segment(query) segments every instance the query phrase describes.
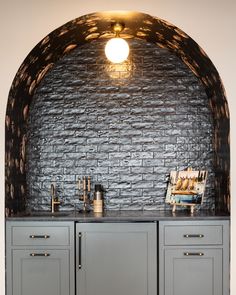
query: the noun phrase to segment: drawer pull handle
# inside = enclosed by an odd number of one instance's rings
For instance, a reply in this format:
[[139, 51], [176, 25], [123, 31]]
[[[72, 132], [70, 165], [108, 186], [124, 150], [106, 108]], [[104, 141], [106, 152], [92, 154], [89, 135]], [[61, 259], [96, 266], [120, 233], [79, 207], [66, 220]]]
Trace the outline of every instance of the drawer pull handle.
[[40, 257], [38, 256], [43, 257], [47, 257], [51, 255], [48, 253], [30, 253], [30, 256], [33, 257], [38, 257], [36, 256]]
[[185, 234], [184, 237], [187, 238], [202, 238], [205, 236], [202, 234]]
[[203, 256], [204, 254], [205, 253], [199, 252], [184, 252], [184, 256]]
[[79, 262], [78, 263], [79, 265], [78, 266], [80, 270], [82, 267], [82, 260], [81, 253], [82, 255], [81, 251], [82, 252], [81, 246], [82, 248], [82, 234], [80, 231], [79, 236]]
[[30, 235], [29, 237], [32, 239], [47, 239], [51, 237], [48, 235]]

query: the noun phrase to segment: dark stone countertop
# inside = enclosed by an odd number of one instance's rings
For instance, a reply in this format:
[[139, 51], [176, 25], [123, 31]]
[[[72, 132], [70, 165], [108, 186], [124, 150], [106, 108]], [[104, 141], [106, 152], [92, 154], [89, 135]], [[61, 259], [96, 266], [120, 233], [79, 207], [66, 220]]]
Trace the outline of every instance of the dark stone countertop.
[[106, 211], [102, 213], [93, 213], [92, 211], [88, 213], [78, 212], [57, 212], [53, 214], [49, 212], [43, 212], [23, 213], [11, 216], [6, 218], [7, 221], [65, 221], [88, 222], [143, 222], [183, 220], [181, 221], [196, 220], [229, 220], [230, 216], [226, 213], [202, 210], [194, 212], [192, 215], [189, 210], [185, 210], [174, 212], [173, 214], [171, 210], [167, 211], [125, 211]]

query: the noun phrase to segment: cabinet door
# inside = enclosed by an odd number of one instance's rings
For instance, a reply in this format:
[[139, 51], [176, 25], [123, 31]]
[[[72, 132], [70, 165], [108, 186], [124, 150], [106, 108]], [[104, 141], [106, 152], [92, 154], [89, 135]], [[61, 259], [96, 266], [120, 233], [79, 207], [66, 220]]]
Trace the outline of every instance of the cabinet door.
[[190, 249], [165, 249], [165, 274], [164, 283], [165, 295], [223, 295], [222, 276], [222, 249], [206, 249], [192, 248]]
[[69, 250], [13, 250], [12, 253], [13, 268], [12, 273], [13, 295], [70, 295], [69, 282], [70, 273], [69, 268]]
[[77, 247], [78, 251], [77, 260], [77, 294], [81, 295], [157, 295], [157, 259], [156, 236], [156, 224], [152, 223], [119, 223], [95, 224], [90, 224], [78, 224], [76, 232], [77, 234]]

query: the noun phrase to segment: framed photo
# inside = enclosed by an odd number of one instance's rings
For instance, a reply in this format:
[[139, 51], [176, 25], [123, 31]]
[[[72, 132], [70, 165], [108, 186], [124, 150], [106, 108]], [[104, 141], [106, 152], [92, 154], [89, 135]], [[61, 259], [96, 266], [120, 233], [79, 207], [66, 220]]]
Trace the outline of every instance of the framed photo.
[[189, 170], [185, 171], [170, 171], [170, 177], [167, 190], [166, 199], [166, 203], [173, 204], [171, 205], [193, 206], [202, 204], [205, 190], [207, 175], [207, 171], [203, 170]]

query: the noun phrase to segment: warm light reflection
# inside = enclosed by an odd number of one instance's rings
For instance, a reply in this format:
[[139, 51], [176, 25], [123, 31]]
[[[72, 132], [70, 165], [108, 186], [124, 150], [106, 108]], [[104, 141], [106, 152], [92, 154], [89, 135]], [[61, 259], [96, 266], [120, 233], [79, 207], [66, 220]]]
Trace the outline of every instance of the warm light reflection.
[[124, 79], [130, 78], [135, 70], [135, 64], [128, 59], [125, 62], [121, 63], [107, 63], [106, 67], [106, 71], [110, 78], [112, 78], [114, 83], [114, 79], [117, 80], [115, 83], [123, 83], [124, 81]]

